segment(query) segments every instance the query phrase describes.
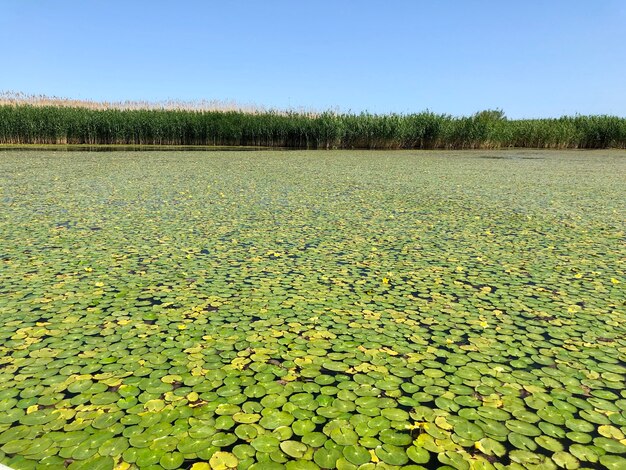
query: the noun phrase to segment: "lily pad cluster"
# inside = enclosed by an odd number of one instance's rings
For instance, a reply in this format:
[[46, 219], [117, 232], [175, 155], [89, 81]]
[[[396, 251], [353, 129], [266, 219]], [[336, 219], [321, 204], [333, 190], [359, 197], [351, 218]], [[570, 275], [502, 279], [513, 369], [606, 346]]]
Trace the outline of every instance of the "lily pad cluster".
[[327, 153], [219, 152], [68, 154], [4, 152], [0, 164], [0, 462], [16, 469], [348, 469], [626, 469], [626, 326], [624, 256], [623, 158], [610, 152], [594, 155], [512, 151], [501, 153], [480, 154], [331, 152]]

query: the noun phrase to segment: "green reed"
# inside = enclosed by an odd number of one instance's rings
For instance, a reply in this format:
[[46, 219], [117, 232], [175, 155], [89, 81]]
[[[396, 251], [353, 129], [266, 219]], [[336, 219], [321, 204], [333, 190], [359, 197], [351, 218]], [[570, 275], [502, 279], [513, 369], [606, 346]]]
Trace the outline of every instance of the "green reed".
[[320, 149], [327, 148], [392, 149], [481, 149], [515, 147], [548, 148], [626, 148], [626, 119], [612, 116], [578, 116], [553, 119], [535, 119], [507, 120], [501, 111], [484, 111], [468, 117], [456, 117], [428, 112], [412, 114], [388, 114], [310, 113], [263, 111], [256, 112], [238, 111], [212, 111], [173, 109], [91, 109], [82, 107], [18, 105], [0, 105], [0, 144], [73, 144], [184, 145], [259, 146]]

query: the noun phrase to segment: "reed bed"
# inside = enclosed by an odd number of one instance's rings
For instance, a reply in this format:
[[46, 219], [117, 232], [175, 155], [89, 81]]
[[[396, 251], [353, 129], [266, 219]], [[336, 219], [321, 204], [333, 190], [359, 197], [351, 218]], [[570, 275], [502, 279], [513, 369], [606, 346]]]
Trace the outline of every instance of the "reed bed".
[[260, 113], [265, 112], [266, 108], [253, 104], [242, 104], [232, 100], [182, 100], [170, 99], [159, 101], [133, 100], [115, 101], [100, 101], [61, 97], [38, 94], [28, 94], [20, 92], [6, 91], [0, 91], [0, 105], [9, 105], [13, 106], [28, 105], [39, 107], [77, 107], [98, 110], [112, 109], [121, 110], [145, 110], [149, 109], [168, 110], [207, 111], [242, 111], [248, 113]]
[[626, 119], [612, 116], [578, 116], [549, 119], [507, 120], [501, 111], [483, 111], [467, 118], [427, 112], [412, 114], [357, 114], [330, 112], [283, 111], [239, 108], [233, 109], [205, 106], [185, 107], [184, 103], [163, 107], [135, 102], [112, 104], [81, 102], [10, 100], [0, 100], [0, 144], [76, 144], [261, 146], [316, 149], [490, 149], [516, 147], [565, 149], [626, 148]]

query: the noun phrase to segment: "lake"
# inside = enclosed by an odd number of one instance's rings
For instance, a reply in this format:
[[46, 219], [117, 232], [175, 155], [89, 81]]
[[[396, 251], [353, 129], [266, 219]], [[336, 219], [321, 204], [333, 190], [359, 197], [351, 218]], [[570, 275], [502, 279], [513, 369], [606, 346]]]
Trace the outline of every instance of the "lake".
[[625, 246], [626, 154], [622, 151], [509, 151], [191, 151], [103, 152], [3, 151], [0, 160], [0, 462], [15, 468], [193, 468], [310, 469], [431, 468], [626, 468], [626, 371]]

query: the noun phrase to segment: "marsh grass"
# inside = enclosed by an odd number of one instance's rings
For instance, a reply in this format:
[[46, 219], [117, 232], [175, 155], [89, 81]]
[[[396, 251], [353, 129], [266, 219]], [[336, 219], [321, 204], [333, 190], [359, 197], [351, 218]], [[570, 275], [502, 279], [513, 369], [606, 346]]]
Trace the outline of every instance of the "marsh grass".
[[252, 106], [238, 106], [234, 103], [209, 101], [188, 102], [170, 101], [151, 103], [142, 101], [110, 103], [6, 94], [0, 94], [0, 144], [175, 145], [244, 146], [279, 147], [314, 149], [491, 149], [514, 147], [553, 149], [569, 149], [626, 148], [626, 119], [613, 116], [566, 116], [561, 118], [508, 120], [500, 110], [482, 111], [471, 116], [459, 117], [429, 112], [410, 114], [356, 114], [331, 111], [319, 112], [300, 110], [279, 111]]

